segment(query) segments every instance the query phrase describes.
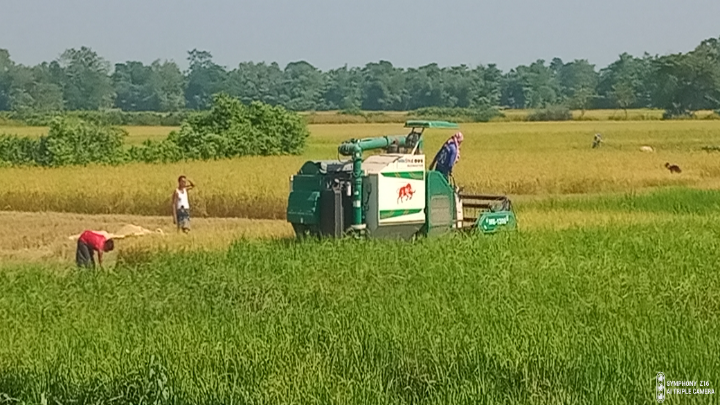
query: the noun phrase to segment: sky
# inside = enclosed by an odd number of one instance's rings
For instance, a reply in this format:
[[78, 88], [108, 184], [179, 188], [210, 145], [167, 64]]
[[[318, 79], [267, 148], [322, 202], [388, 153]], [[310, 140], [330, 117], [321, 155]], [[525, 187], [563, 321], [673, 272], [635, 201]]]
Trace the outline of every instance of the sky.
[[612, 63], [623, 51], [640, 57], [645, 52], [655, 55], [690, 51], [704, 39], [720, 36], [720, 0], [334, 0], [0, 0], [0, 48], [8, 49], [14, 62], [30, 65], [55, 59], [66, 49], [88, 46], [112, 63], [136, 60], [149, 63], [156, 59], [177, 61], [184, 69], [188, 50], [195, 49], [210, 51], [216, 63], [231, 68], [244, 61], [278, 63], [283, 67], [291, 61], [305, 60], [323, 70], [387, 60], [400, 67], [419, 67], [433, 62], [442, 66], [494, 64], [505, 70], [540, 59], [559, 57], [566, 61], [585, 58], [600, 68]]

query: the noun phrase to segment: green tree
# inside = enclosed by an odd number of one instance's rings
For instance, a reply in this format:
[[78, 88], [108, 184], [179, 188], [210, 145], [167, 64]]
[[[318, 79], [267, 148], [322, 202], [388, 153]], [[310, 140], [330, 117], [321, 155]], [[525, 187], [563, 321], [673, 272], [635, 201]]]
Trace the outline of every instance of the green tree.
[[538, 60], [528, 66], [521, 65], [509, 72], [505, 77], [502, 87], [502, 103], [513, 108], [544, 108], [562, 101], [560, 97], [560, 87], [553, 69], [546, 65], [544, 60]]
[[[405, 77], [405, 89], [407, 93], [408, 108], [412, 110], [425, 107], [434, 106], [446, 106], [448, 102], [448, 97], [445, 89], [443, 80], [444, 72], [440, 69], [438, 65], [433, 63], [416, 69], [412, 68], [406, 70], [403, 74]], [[453, 105], [455, 100], [450, 100]]]
[[304, 61], [288, 63], [284, 71], [282, 86], [282, 95], [283, 105], [287, 108], [294, 111], [306, 111], [322, 109], [324, 105], [322, 98], [325, 88], [325, 78], [319, 70], [310, 64]]
[[598, 76], [594, 66], [586, 60], [576, 60], [572, 62], [560, 65], [555, 60], [552, 67], [557, 71], [562, 97], [563, 99], [567, 101], [570, 107], [582, 110], [581, 117], [585, 115], [586, 110], [591, 106], [591, 102], [597, 97], [596, 89], [598, 81]]
[[650, 78], [652, 75], [651, 58], [648, 54], [641, 58], [637, 58], [623, 52], [617, 60], [599, 72], [598, 94], [605, 107], [618, 107], [624, 109], [627, 116], [627, 108], [651, 107], [651, 101], [649, 93], [650, 85]]
[[11, 72], [14, 66], [13, 62], [8, 51], [4, 49], [0, 49], [0, 111], [6, 111], [10, 109], [10, 95], [12, 88], [12, 81]]
[[694, 50], [686, 54], [676, 54], [664, 56], [654, 59], [653, 64], [655, 69], [653, 77], [653, 100], [658, 107], [665, 108], [667, 117], [693, 115], [696, 110], [717, 108], [720, 97], [720, 63], [718, 63], [718, 52], [713, 41], [706, 41]]
[[426, 107], [454, 107], [467, 108], [474, 103], [477, 97], [478, 87], [478, 75], [466, 65], [460, 65], [446, 68], [441, 71], [441, 79], [443, 88], [443, 99], [441, 105], [426, 105]]
[[486, 66], [479, 66], [473, 70], [472, 75], [474, 84], [473, 89], [474, 89], [471, 101], [470, 107], [482, 109], [492, 108], [498, 106], [501, 100], [503, 76], [502, 71], [493, 64]]
[[115, 106], [125, 111], [157, 111], [159, 108], [159, 100], [153, 88], [152, 77], [152, 72], [150, 67], [146, 66], [141, 62], [130, 61], [125, 63], [116, 64], [112, 77], [115, 93], [116, 93]]
[[25, 113], [36, 112], [44, 113], [61, 111], [64, 107], [62, 87], [43, 78], [42, 66], [31, 68], [20, 66], [15, 69], [13, 77], [13, 88], [10, 101], [12, 110]]
[[177, 64], [172, 61], [167, 61], [161, 62], [157, 60], [150, 65], [152, 73], [154, 88], [158, 98], [158, 111], [169, 112], [179, 111], [185, 107], [185, 98], [184, 94], [185, 78]]
[[613, 84], [611, 95], [618, 107], [622, 109], [625, 113], [626, 120], [628, 117], [628, 108], [634, 104], [637, 99], [634, 86], [629, 80], [623, 80]]
[[397, 69], [389, 61], [380, 61], [380, 62], [367, 64], [362, 70], [363, 81], [362, 88], [362, 100], [361, 105], [364, 110], [386, 110], [390, 111], [407, 110], [407, 96], [408, 92], [405, 86], [405, 78], [402, 69]]
[[11, 87], [9, 103], [12, 110], [25, 113], [32, 112], [46, 112], [59, 111], [63, 109], [63, 95], [61, 87], [54, 82], [47, 63], [43, 63], [34, 67], [29, 67], [21, 65], [14, 65], [10, 71], [10, 79]]
[[527, 97], [529, 89], [522, 74], [516, 69], [511, 69], [508, 73], [504, 75], [502, 83], [500, 104], [508, 108], [519, 109], [525, 108], [528, 102]]
[[238, 65], [238, 67], [229, 72], [227, 78], [227, 93], [238, 98], [245, 104], [249, 104], [253, 101], [260, 101], [272, 105], [277, 105], [283, 102], [281, 95], [282, 89], [281, 89], [284, 73], [277, 63], [266, 64], [260, 63], [245, 62]]
[[35, 79], [31, 69], [20, 65], [13, 65], [8, 74], [10, 86], [8, 104], [10, 109], [14, 111], [32, 111], [34, 102], [33, 98], [29, 93], [29, 89], [33, 86]]
[[326, 78], [326, 85], [323, 97], [326, 107], [331, 110], [341, 109], [342, 110], [350, 110], [360, 108], [361, 102], [361, 89], [362, 76], [358, 68], [348, 69], [347, 65], [341, 68], [331, 70], [325, 74]]
[[290, 63], [283, 70], [276, 64], [243, 62], [230, 71], [214, 63], [211, 53], [195, 49], [188, 52], [189, 70], [182, 73], [175, 63], [155, 61], [150, 65], [134, 62], [118, 63], [110, 76], [110, 65], [89, 48], [69, 49], [58, 60], [32, 67], [15, 64], [6, 50], [0, 50], [0, 109], [21, 111], [92, 110], [114, 106], [127, 111], [176, 111], [187, 107], [201, 111], [210, 107], [214, 94], [226, 92], [248, 105], [254, 101], [295, 110], [361, 109], [370, 110], [402, 110], [438, 107], [483, 110], [501, 105], [513, 108], [545, 109], [556, 105], [581, 109], [584, 115], [588, 108], [622, 108], [627, 116], [628, 108], [651, 107], [665, 108], [669, 115], [691, 114], [698, 109], [720, 109], [720, 38], [710, 38], [688, 53], [655, 57], [646, 54], [639, 58], [624, 53], [613, 63], [597, 72], [592, 64], [582, 59], [566, 63], [560, 58], [518, 66], [505, 74], [493, 65], [470, 68], [466, 65], [441, 67], [434, 63], [414, 68], [397, 68], [387, 61], [366, 64], [363, 68], [342, 67], [324, 72], [304, 61]]
[[140, 62], [132, 61], [116, 65], [112, 78], [116, 94], [115, 106], [125, 111], [176, 111], [182, 108], [185, 102], [183, 92], [184, 79], [177, 65], [173, 62], [164, 62], [156, 61], [147, 66]]
[[224, 91], [225, 86], [227, 79], [227, 71], [221, 66], [214, 63], [210, 52], [194, 49], [188, 53], [189, 69], [185, 91], [186, 104], [189, 108], [196, 109], [206, 109], [210, 107], [213, 95]]
[[112, 107], [115, 95], [110, 77], [109, 78], [110, 64], [89, 48], [82, 46], [79, 50], [75, 49], [66, 50], [59, 59], [58, 63], [62, 71], [62, 84], [65, 103], [69, 110], [94, 110]]

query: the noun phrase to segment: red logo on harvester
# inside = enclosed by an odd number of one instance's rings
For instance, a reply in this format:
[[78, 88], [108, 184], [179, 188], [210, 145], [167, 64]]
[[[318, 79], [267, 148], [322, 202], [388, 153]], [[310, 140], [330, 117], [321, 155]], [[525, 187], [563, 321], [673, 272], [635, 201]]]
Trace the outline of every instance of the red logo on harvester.
[[407, 185], [400, 188], [398, 193], [398, 197], [397, 201], [398, 203], [407, 201], [412, 199], [413, 196], [415, 192], [412, 188], [411, 184], [407, 184]]

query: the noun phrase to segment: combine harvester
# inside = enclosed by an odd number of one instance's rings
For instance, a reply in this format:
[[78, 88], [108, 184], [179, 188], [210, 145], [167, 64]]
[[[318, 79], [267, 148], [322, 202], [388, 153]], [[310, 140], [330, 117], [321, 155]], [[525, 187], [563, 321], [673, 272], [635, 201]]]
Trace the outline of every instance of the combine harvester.
[[[346, 161], [334, 160], [307, 161], [295, 176], [291, 176], [287, 212], [287, 218], [298, 237], [313, 236], [340, 238], [347, 235], [371, 238], [413, 239], [418, 236], [432, 236], [457, 231], [473, 231], [488, 234], [503, 229], [516, 229], [516, 219], [510, 200], [505, 196], [463, 194], [439, 172], [426, 170], [426, 160], [422, 150], [423, 131], [428, 128], [456, 129], [458, 124], [441, 121], [407, 121], [404, 128], [412, 128], [408, 135], [348, 140], [338, 147], [338, 154], [351, 158]], [[363, 159], [363, 152], [373, 150], [382, 152]]]

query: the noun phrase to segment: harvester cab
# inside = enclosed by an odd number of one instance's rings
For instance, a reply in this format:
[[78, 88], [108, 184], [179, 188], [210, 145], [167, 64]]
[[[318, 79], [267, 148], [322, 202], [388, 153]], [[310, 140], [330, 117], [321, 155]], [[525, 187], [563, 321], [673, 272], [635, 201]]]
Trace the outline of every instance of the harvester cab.
[[[458, 128], [457, 124], [443, 121], [409, 121], [404, 125], [411, 131], [406, 135], [347, 140], [338, 147], [338, 154], [350, 158], [345, 161], [335, 160], [307, 161], [290, 180], [290, 194], [288, 198], [287, 219], [292, 225], [298, 238], [309, 235], [340, 238], [348, 234], [372, 238], [395, 238], [410, 239], [416, 236], [432, 236], [460, 230], [493, 233], [501, 229], [516, 229], [516, 218], [508, 197], [464, 194], [440, 172], [426, 170], [426, 160], [423, 151], [423, 132], [429, 128], [452, 129]], [[363, 152], [372, 150], [382, 152], [363, 159]]]

